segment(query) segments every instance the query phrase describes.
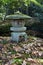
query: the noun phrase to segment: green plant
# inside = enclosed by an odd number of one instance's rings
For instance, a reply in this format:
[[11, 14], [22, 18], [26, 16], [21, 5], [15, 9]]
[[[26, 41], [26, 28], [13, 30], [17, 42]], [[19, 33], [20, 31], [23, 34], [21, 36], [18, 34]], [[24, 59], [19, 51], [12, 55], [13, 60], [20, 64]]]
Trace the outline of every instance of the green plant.
[[4, 44], [7, 44], [7, 41], [5, 40], [4, 39], [2, 43]]
[[11, 24], [9, 23], [7, 23], [3, 25], [0, 25], [0, 35], [4, 35], [2, 36], [6, 35], [6, 36], [10, 35], [10, 28]]
[[20, 65], [21, 63], [22, 65], [23, 60], [18, 58], [14, 58], [12, 61], [12, 65], [13, 64], [15, 63]]
[[14, 49], [13, 51], [12, 49], [11, 54], [16, 54], [17, 53]]

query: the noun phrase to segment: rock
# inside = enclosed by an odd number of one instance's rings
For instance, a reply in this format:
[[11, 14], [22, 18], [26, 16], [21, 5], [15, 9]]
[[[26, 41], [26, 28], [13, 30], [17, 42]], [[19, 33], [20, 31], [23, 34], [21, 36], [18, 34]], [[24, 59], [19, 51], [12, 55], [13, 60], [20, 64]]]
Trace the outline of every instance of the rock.
[[37, 43], [37, 46], [40, 47], [41, 45], [41, 43]]
[[36, 59], [28, 58], [28, 62], [30, 62], [30, 65], [40, 65], [39, 61]]
[[0, 44], [0, 49], [4, 48], [3, 47], [3, 44]]
[[39, 57], [42, 58], [43, 58], [43, 52], [41, 50], [39, 53]]
[[27, 48], [29, 48], [33, 46], [33, 43], [29, 43], [28, 45], [27, 43]]
[[10, 65], [10, 63], [8, 62], [4, 65]]
[[42, 51], [43, 51], [43, 47], [38, 48]]
[[27, 49], [29, 50], [25, 50], [25, 53], [29, 54], [31, 51], [31, 49]]
[[11, 56], [12, 60], [14, 58], [16, 58], [15, 54], [12, 54]]
[[32, 54], [30, 54], [34, 57], [35, 55], [35, 57], [39, 57], [38, 51], [32, 51]]
[[25, 52], [25, 49], [21, 49], [20, 51], [17, 51], [22, 54], [23, 53]]
[[0, 38], [0, 43], [3, 43], [3, 38]]
[[19, 53], [18, 54], [17, 52], [17, 56], [20, 57], [23, 55]]
[[27, 49], [27, 44], [24, 44], [23, 47], [25, 49]]
[[35, 42], [36, 40], [38, 39], [34, 37]]
[[11, 52], [6, 53], [9, 55], [11, 55]]
[[7, 56], [8, 60], [9, 59], [13, 58], [11, 56]]
[[9, 64], [12, 64], [14, 62], [11, 60], [9, 60]]
[[6, 58], [5, 58], [1, 60], [3, 61], [3, 63], [5, 64], [10, 61]]
[[23, 49], [19, 46], [13, 46], [13, 50], [15, 50], [17, 52], [21, 51]]
[[22, 64], [22, 65], [26, 65], [26, 61], [24, 60]]
[[36, 61], [34, 59], [30, 58], [28, 58], [28, 61], [32, 63], [36, 63]]
[[37, 43], [43, 43], [43, 40], [39, 38], [39, 39], [36, 40]]

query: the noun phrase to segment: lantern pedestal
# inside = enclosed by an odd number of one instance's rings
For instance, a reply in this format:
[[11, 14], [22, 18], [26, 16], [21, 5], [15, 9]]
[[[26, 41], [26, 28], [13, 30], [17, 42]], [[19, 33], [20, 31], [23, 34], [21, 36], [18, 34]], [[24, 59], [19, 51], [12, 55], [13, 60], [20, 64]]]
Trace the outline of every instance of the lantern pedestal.
[[17, 42], [22, 41], [26, 41], [27, 39], [27, 34], [24, 32], [17, 32], [19, 33], [12, 32], [11, 35], [11, 40]]
[[12, 31], [11, 34], [11, 40], [16, 42], [21, 41], [26, 41], [27, 39], [27, 34], [25, 33], [26, 27], [11, 27], [10, 30]]

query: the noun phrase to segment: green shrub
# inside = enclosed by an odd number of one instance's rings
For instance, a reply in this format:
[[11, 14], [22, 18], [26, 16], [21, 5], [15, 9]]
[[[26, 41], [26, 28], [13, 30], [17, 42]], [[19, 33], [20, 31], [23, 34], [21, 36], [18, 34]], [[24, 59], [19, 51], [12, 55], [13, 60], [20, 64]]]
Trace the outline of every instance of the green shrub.
[[6, 35], [10, 35], [10, 28], [11, 24], [7, 23], [9, 24], [0, 25], [0, 35], [4, 35], [2, 36]]
[[33, 23], [31, 27], [33, 31], [34, 30], [39, 31], [39, 32], [43, 32], [43, 22], [36, 22], [34, 23]]
[[28, 35], [36, 36], [39, 37], [43, 38], [43, 22], [35, 22], [32, 24], [28, 23], [28, 25], [26, 24], [25, 26], [27, 27], [27, 31]]

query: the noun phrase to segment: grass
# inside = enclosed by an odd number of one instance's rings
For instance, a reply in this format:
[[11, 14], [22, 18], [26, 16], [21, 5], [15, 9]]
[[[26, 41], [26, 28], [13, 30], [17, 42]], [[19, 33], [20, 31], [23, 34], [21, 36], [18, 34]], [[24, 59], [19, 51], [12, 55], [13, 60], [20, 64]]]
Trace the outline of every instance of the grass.
[[15, 63], [20, 65], [21, 63], [22, 65], [23, 60], [19, 58], [15, 58], [12, 60], [12, 64], [14, 64]]

